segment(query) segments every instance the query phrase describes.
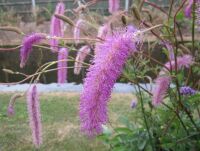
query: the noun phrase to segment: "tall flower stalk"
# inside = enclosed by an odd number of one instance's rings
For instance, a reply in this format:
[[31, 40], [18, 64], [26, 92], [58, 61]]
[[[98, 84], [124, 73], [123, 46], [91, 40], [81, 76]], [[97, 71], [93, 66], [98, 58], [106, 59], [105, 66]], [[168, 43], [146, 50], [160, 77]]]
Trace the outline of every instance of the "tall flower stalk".
[[[53, 15], [51, 20], [50, 29], [50, 35], [52, 36], [56, 36], [63, 37], [64, 35], [64, 25], [63, 21], [57, 18]], [[63, 2], [59, 2], [56, 7], [54, 14], [57, 14], [64, 15], [65, 10], [65, 6]], [[58, 50], [58, 46], [59, 42], [57, 39], [52, 39], [54, 38], [50, 39], [49, 43], [52, 51], [55, 52], [59, 51]]]
[[98, 55], [95, 55], [93, 62], [94, 64], [90, 66], [87, 74], [84, 80], [83, 91], [81, 95], [80, 102], [80, 112], [81, 130], [89, 136], [93, 136], [102, 133], [102, 125], [108, 121], [107, 112], [107, 104], [109, 99], [111, 95], [112, 89], [117, 79], [120, 75], [122, 71], [124, 65], [130, 54], [131, 54], [137, 51], [136, 46], [139, 40], [135, 33], [138, 32], [131, 29], [134, 29], [129, 27], [120, 31], [115, 31], [113, 35], [107, 37], [103, 43], [98, 43], [96, 47], [98, 50]]
[[27, 106], [28, 110], [29, 122], [32, 132], [33, 142], [36, 148], [39, 148], [42, 143], [42, 129], [41, 122], [40, 105], [39, 98], [37, 89], [36, 85], [34, 85], [30, 87], [27, 93]]
[[58, 52], [58, 67], [57, 78], [57, 82], [61, 84], [66, 82], [67, 80], [67, 64], [68, 52], [67, 48], [61, 48]]

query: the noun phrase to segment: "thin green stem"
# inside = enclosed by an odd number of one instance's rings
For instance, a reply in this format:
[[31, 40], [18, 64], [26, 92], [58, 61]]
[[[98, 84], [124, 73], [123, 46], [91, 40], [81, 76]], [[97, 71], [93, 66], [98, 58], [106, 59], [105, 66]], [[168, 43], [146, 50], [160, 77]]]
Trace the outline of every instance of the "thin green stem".
[[149, 126], [147, 120], [145, 113], [145, 111], [143, 99], [141, 91], [140, 86], [139, 87], [137, 83], [137, 85], [138, 87], [140, 99], [141, 105], [142, 114], [143, 114], [144, 121], [148, 134], [151, 146], [153, 151], [155, 151], [155, 149], [153, 141], [152, 142], [153, 139], [151, 135]]

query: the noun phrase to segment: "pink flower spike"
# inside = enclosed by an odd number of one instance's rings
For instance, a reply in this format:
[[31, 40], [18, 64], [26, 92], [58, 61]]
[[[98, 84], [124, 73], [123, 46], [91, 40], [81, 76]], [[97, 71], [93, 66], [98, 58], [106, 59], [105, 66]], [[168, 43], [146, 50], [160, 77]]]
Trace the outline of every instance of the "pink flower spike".
[[[152, 93], [153, 95], [152, 100], [152, 104], [155, 106], [160, 105], [162, 102], [169, 86], [171, 82], [171, 78], [168, 74], [168, 71], [164, 68], [160, 71], [159, 75], [155, 81], [155, 88]], [[193, 60], [192, 56], [188, 55], [184, 55], [180, 57], [177, 57], [177, 69], [180, 70], [183, 68], [189, 68], [191, 64], [192, 66]], [[171, 60], [165, 64], [165, 67], [169, 68], [167, 69], [175, 70], [175, 63], [174, 59], [172, 62]]]
[[120, 0], [109, 0], [109, 11], [111, 14], [119, 10], [120, 4]]
[[[57, 78], [58, 76], [57, 81], [57, 82], [61, 84], [66, 82], [67, 80], [67, 63], [68, 53], [68, 49], [66, 48], [61, 48], [58, 52], [58, 62], [59, 60], [58, 65], [58, 71]], [[62, 60], [64, 61], [61, 61]]]
[[33, 142], [36, 148], [39, 148], [42, 143], [42, 129], [41, 122], [40, 105], [39, 98], [37, 89], [36, 85], [34, 85], [30, 87], [27, 93], [27, 105], [29, 118], [29, 122], [32, 132]]
[[162, 75], [160, 76], [156, 79], [155, 86], [156, 84], [154, 91], [153, 89], [153, 93], [152, 104], [155, 106], [157, 106], [161, 104], [163, 100], [169, 86], [171, 81], [171, 77], [166, 75]]
[[83, 90], [81, 94], [80, 101], [80, 114], [81, 130], [89, 136], [94, 136], [102, 133], [102, 125], [105, 125], [108, 120], [107, 113], [107, 104], [109, 99], [111, 95], [112, 90], [117, 79], [120, 75], [126, 62], [126, 61], [131, 54], [137, 51], [136, 47], [139, 40], [140, 40], [132, 29], [133, 28], [126, 28], [119, 31], [115, 31], [112, 36], [107, 36], [104, 42], [100, 43], [96, 43], [96, 49], [98, 49], [98, 54], [94, 58], [93, 63], [90, 67], [87, 74], [85, 80], [84, 78]]
[[84, 62], [85, 59], [90, 52], [90, 47], [86, 45], [87, 46], [82, 46], [78, 52], [78, 53], [75, 60], [74, 70], [74, 74], [79, 75], [81, 70], [82, 66], [83, 63], [81, 62]]
[[[190, 66], [191, 64], [192, 66], [193, 60], [193, 59], [191, 55], [184, 55], [180, 57], [177, 57], [177, 69], [179, 70], [185, 67], [185, 68], [189, 68]], [[175, 70], [175, 61], [174, 60], [172, 61], [170, 62], [172, 63], [168, 62], [166, 63], [165, 66], [166, 67], [169, 69]]]
[[27, 61], [32, 50], [32, 46], [35, 44], [39, 43], [40, 42], [47, 37], [44, 34], [40, 33], [34, 33], [30, 35], [25, 37], [23, 40], [21, 49], [20, 50], [20, 60], [21, 58], [20, 67], [22, 68], [24, 67]]
[[191, 18], [192, 11], [193, 1], [194, 0], [189, 0], [189, 2], [184, 11], [185, 15], [187, 18]]
[[109, 31], [109, 25], [105, 24], [105, 25], [99, 27], [98, 32], [98, 33], [97, 37], [103, 39], [105, 39]]
[[15, 113], [13, 105], [9, 105], [7, 109], [7, 115], [9, 116], [13, 116]]
[[9, 116], [13, 116], [15, 113], [14, 106], [17, 99], [23, 96], [22, 94], [14, 94], [11, 98], [9, 102], [9, 104], [7, 110], [7, 115]]
[[84, 24], [84, 20], [80, 19], [76, 22], [73, 33], [74, 39], [76, 44], [77, 44], [81, 41], [79, 40], [80, 38], [80, 33], [81, 29]]
[[[64, 37], [64, 25], [63, 21], [57, 18], [53, 15], [51, 20], [50, 29], [50, 35], [53, 36]], [[54, 14], [57, 14], [64, 15], [65, 10], [65, 6], [63, 2], [59, 2], [56, 6], [56, 8]], [[49, 42], [51, 49], [53, 52], [57, 52], [58, 51], [58, 47], [59, 41], [56, 39], [50, 39]]]
[[165, 41], [164, 44], [166, 47], [168, 51], [169, 57], [170, 60], [174, 60], [174, 56], [173, 47], [168, 41]]

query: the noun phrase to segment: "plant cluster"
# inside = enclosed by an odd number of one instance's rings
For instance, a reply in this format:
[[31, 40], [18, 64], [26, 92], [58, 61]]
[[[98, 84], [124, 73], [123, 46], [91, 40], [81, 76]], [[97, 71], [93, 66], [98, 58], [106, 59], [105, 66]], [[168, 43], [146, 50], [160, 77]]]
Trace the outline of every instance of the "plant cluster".
[[[108, 145], [111, 150], [115, 151], [150, 150], [155, 151], [196, 150], [200, 150], [200, 116], [199, 101], [200, 95], [198, 91], [200, 86], [199, 79], [200, 70], [199, 57], [199, 41], [197, 35], [200, 24], [200, 0], [186, 0], [180, 1], [170, 0], [169, 8], [165, 9], [156, 4], [146, 0], [140, 1], [131, 5], [128, 10], [122, 10], [119, 0], [108, 0], [110, 16], [105, 17], [101, 17], [89, 11], [90, 6], [97, 4], [100, 0], [94, 0], [85, 3], [79, 1], [75, 1], [79, 7], [71, 10], [66, 10], [63, 2], [59, 2], [51, 19], [50, 30], [49, 34], [41, 33], [33, 33], [27, 36], [16, 27], [0, 27], [3, 30], [13, 31], [25, 36], [21, 45], [13, 49], [20, 48], [20, 67], [23, 68], [26, 64], [31, 53], [33, 46], [50, 50], [54, 53], [58, 54], [58, 60], [46, 63], [40, 67], [35, 73], [28, 75], [6, 69], [2, 69], [6, 72], [12, 74], [20, 74], [25, 77], [23, 80], [15, 83], [1, 83], [4, 84], [12, 84], [21, 83], [30, 80], [30, 88], [26, 93], [28, 110], [34, 145], [39, 148], [42, 143], [42, 131], [40, 109], [37, 85], [39, 83], [41, 75], [56, 70], [58, 71], [58, 83], [61, 84], [67, 82], [67, 69], [74, 68], [74, 74], [80, 74], [81, 69], [86, 67], [88, 68], [80, 98], [80, 123], [81, 131], [89, 137], [97, 137]], [[115, 82], [120, 78], [129, 82], [135, 87], [137, 99], [132, 101], [131, 106], [135, 111], [133, 117], [129, 118], [125, 117], [123, 121], [124, 126], [113, 128], [109, 126], [108, 110], [107, 107]], [[159, 45], [164, 49], [161, 53], [165, 55], [167, 61], [158, 61], [152, 54], [155, 45]], [[73, 41], [75, 47], [81, 43], [85, 44], [77, 51], [76, 58], [69, 55], [69, 51], [76, 51], [66, 44], [69, 41]], [[24, 94], [13, 96], [8, 107], [8, 115], [14, 115], [14, 103], [18, 97], [24, 96]], [[65, 37], [65, 23], [73, 28], [73, 37]], [[84, 62], [89, 54], [92, 59], [89, 64]], [[69, 12], [74, 14], [75, 20], [66, 16]], [[38, 44], [44, 41], [48, 43], [49, 47]], [[67, 62], [74, 62], [74, 66], [67, 66]], [[148, 83], [148, 87], [140, 83], [142, 82]], [[185, 32], [191, 36], [185, 37]], [[57, 63], [57, 68], [51, 68]]]

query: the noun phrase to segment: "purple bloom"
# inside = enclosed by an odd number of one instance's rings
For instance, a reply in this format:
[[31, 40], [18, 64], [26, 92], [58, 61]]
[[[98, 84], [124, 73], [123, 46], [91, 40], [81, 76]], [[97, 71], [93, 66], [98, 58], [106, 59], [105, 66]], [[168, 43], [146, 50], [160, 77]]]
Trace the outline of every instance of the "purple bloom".
[[164, 44], [165, 45], [167, 49], [169, 54], [169, 58], [170, 60], [174, 60], [174, 55], [173, 48], [171, 44], [169, 42], [165, 41]]
[[80, 102], [80, 113], [81, 129], [89, 136], [94, 136], [102, 133], [102, 125], [106, 123], [108, 119], [107, 114], [107, 103], [111, 95], [112, 89], [117, 79], [120, 75], [122, 71], [124, 65], [130, 54], [136, 52], [136, 46], [139, 40], [135, 33], [131, 30], [127, 30], [127, 28], [123, 30], [116, 32], [111, 36], [107, 36], [103, 43], [97, 43], [96, 49], [98, 49], [98, 54], [94, 58], [93, 65], [91, 65], [86, 76], [84, 80], [83, 91], [81, 95]]
[[184, 86], [180, 88], [180, 91], [181, 95], [192, 95], [196, 94], [196, 91], [190, 87], [188, 86]]
[[133, 99], [131, 103], [131, 108], [134, 109], [137, 105], [138, 101], [137, 103], [137, 99]]
[[10, 104], [7, 109], [7, 115], [9, 116], [13, 116], [15, 113], [13, 105]]
[[118, 11], [118, 10], [120, 6], [120, 0], [109, 0], [109, 11], [110, 13], [114, 13], [114, 12]]
[[78, 52], [78, 53], [75, 60], [74, 70], [74, 74], [79, 75], [81, 70], [82, 65], [85, 59], [90, 52], [90, 47], [86, 45], [84, 46], [82, 46]]
[[[58, 52], [58, 62], [59, 60], [58, 65], [58, 71], [57, 78], [58, 76], [57, 82], [61, 84], [66, 82], [67, 78], [67, 64], [68, 52], [67, 48], [61, 48]], [[62, 60], [64, 61], [59, 61]]]
[[22, 94], [16, 94], [12, 96], [9, 102], [9, 104], [7, 110], [7, 115], [9, 116], [13, 116], [15, 114], [14, 107], [15, 103], [17, 99], [23, 96]]
[[197, 0], [196, 3], [196, 14], [197, 18], [196, 20], [197, 22], [198, 28], [199, 30], [200, 22], [200, 0]]
[[75, 41], [76, 44], [80, 42], [80, 39], [79, 41], [80, 37], [80, 32], [81, 28], [84, 24], [84, 20], [80, 19], [76, 22], [74, 29], [73, 34]]
[[[50, 29], [50, 35], [52, 36], [56, 36], [63, 37], [64, 35], [64, 25], [63, 21], [57, 18], [53, 15], [51, 20]], [[60, 2], [57, 5], [54, 13], [57, 14], [65, 15], [64, 14], [65, 10], [65, 6], [64, 3]], [[56, 39], [50, 39], [49, 43], [50, 43], [51, 48], [53, 52], [57, 52], [58, 51], [58, 47], [59, 41]]]
[[186, 7], [184, 12], [186, 17], [189, 18], [191, 18], [192, 8], [193, 4], [193, 0], [189, 0], [189, 2], [187, 6]]
[[[192, 63], [193, 63], [193, 59], [191, 55], [184, 55], [180, 57], [177, 57], [177, 69], [179, 70], [184, 67], [187, 68], [189, 68]], [[167, 62], [165, 65], [165, 67], [167, 67], [168, 69], [175, 70], [175, 61], [174, 60], [170, 62]]]
[[29, 122], [32, 132], [33, 142], [36, 147], [39, 148], [39, 147], [42, 143], [42, 131], [41, 120], [40, 109], [40, 105], [38, 93], [36, 85], [34, 85], [30, 87], [27, 93], [27, 105], [29, 118]]
[[[171, 80], [171, 78], [169, 74], [168, 76], [168, 72], [164, 67], [160, 72], [158, 77], [155, 81], [155, 85], [156, 85], [154, 90], [153, 91], [152, 103], [155, 107], [156, 106], [162, 103], [163, 100], [167, 90], [170, 84]], [[184, 55], [180, 57], [177, 57], [177, 69], [179, 70], [185, 67], [188, 68], [193, 62], [192, 56], [188, 55]], [[175, 61], [173, 60], [174, 61], [167, 62], [165, 65], [168, 69], [175, 70]]]
[[32, 49], [33, 44], [36, 44], [40, 42], [47, 37], [44, 34], [40, 33], [34, 33], [30, 35], [25, 37], [23, 40], [21, 49], [20, 50], [20, 57], [21, 59], [20, 66], [22, 69], [25, 65], [27, 61], [32, 50]]
[[97, 37], [103, 39], [105, 39], [109, 31], [109, 25], [105, 24], [105, 25], [99, 27]]
[[170, 76], [166, 76], [165, 75], [158, 77], [155, 82], [156, 87], [155, 88], [153, 91], [152, 105], [153, 104], [155, 106], [160, 105], [162, 102], [166, 93], [171, 81], [171, 77]]

